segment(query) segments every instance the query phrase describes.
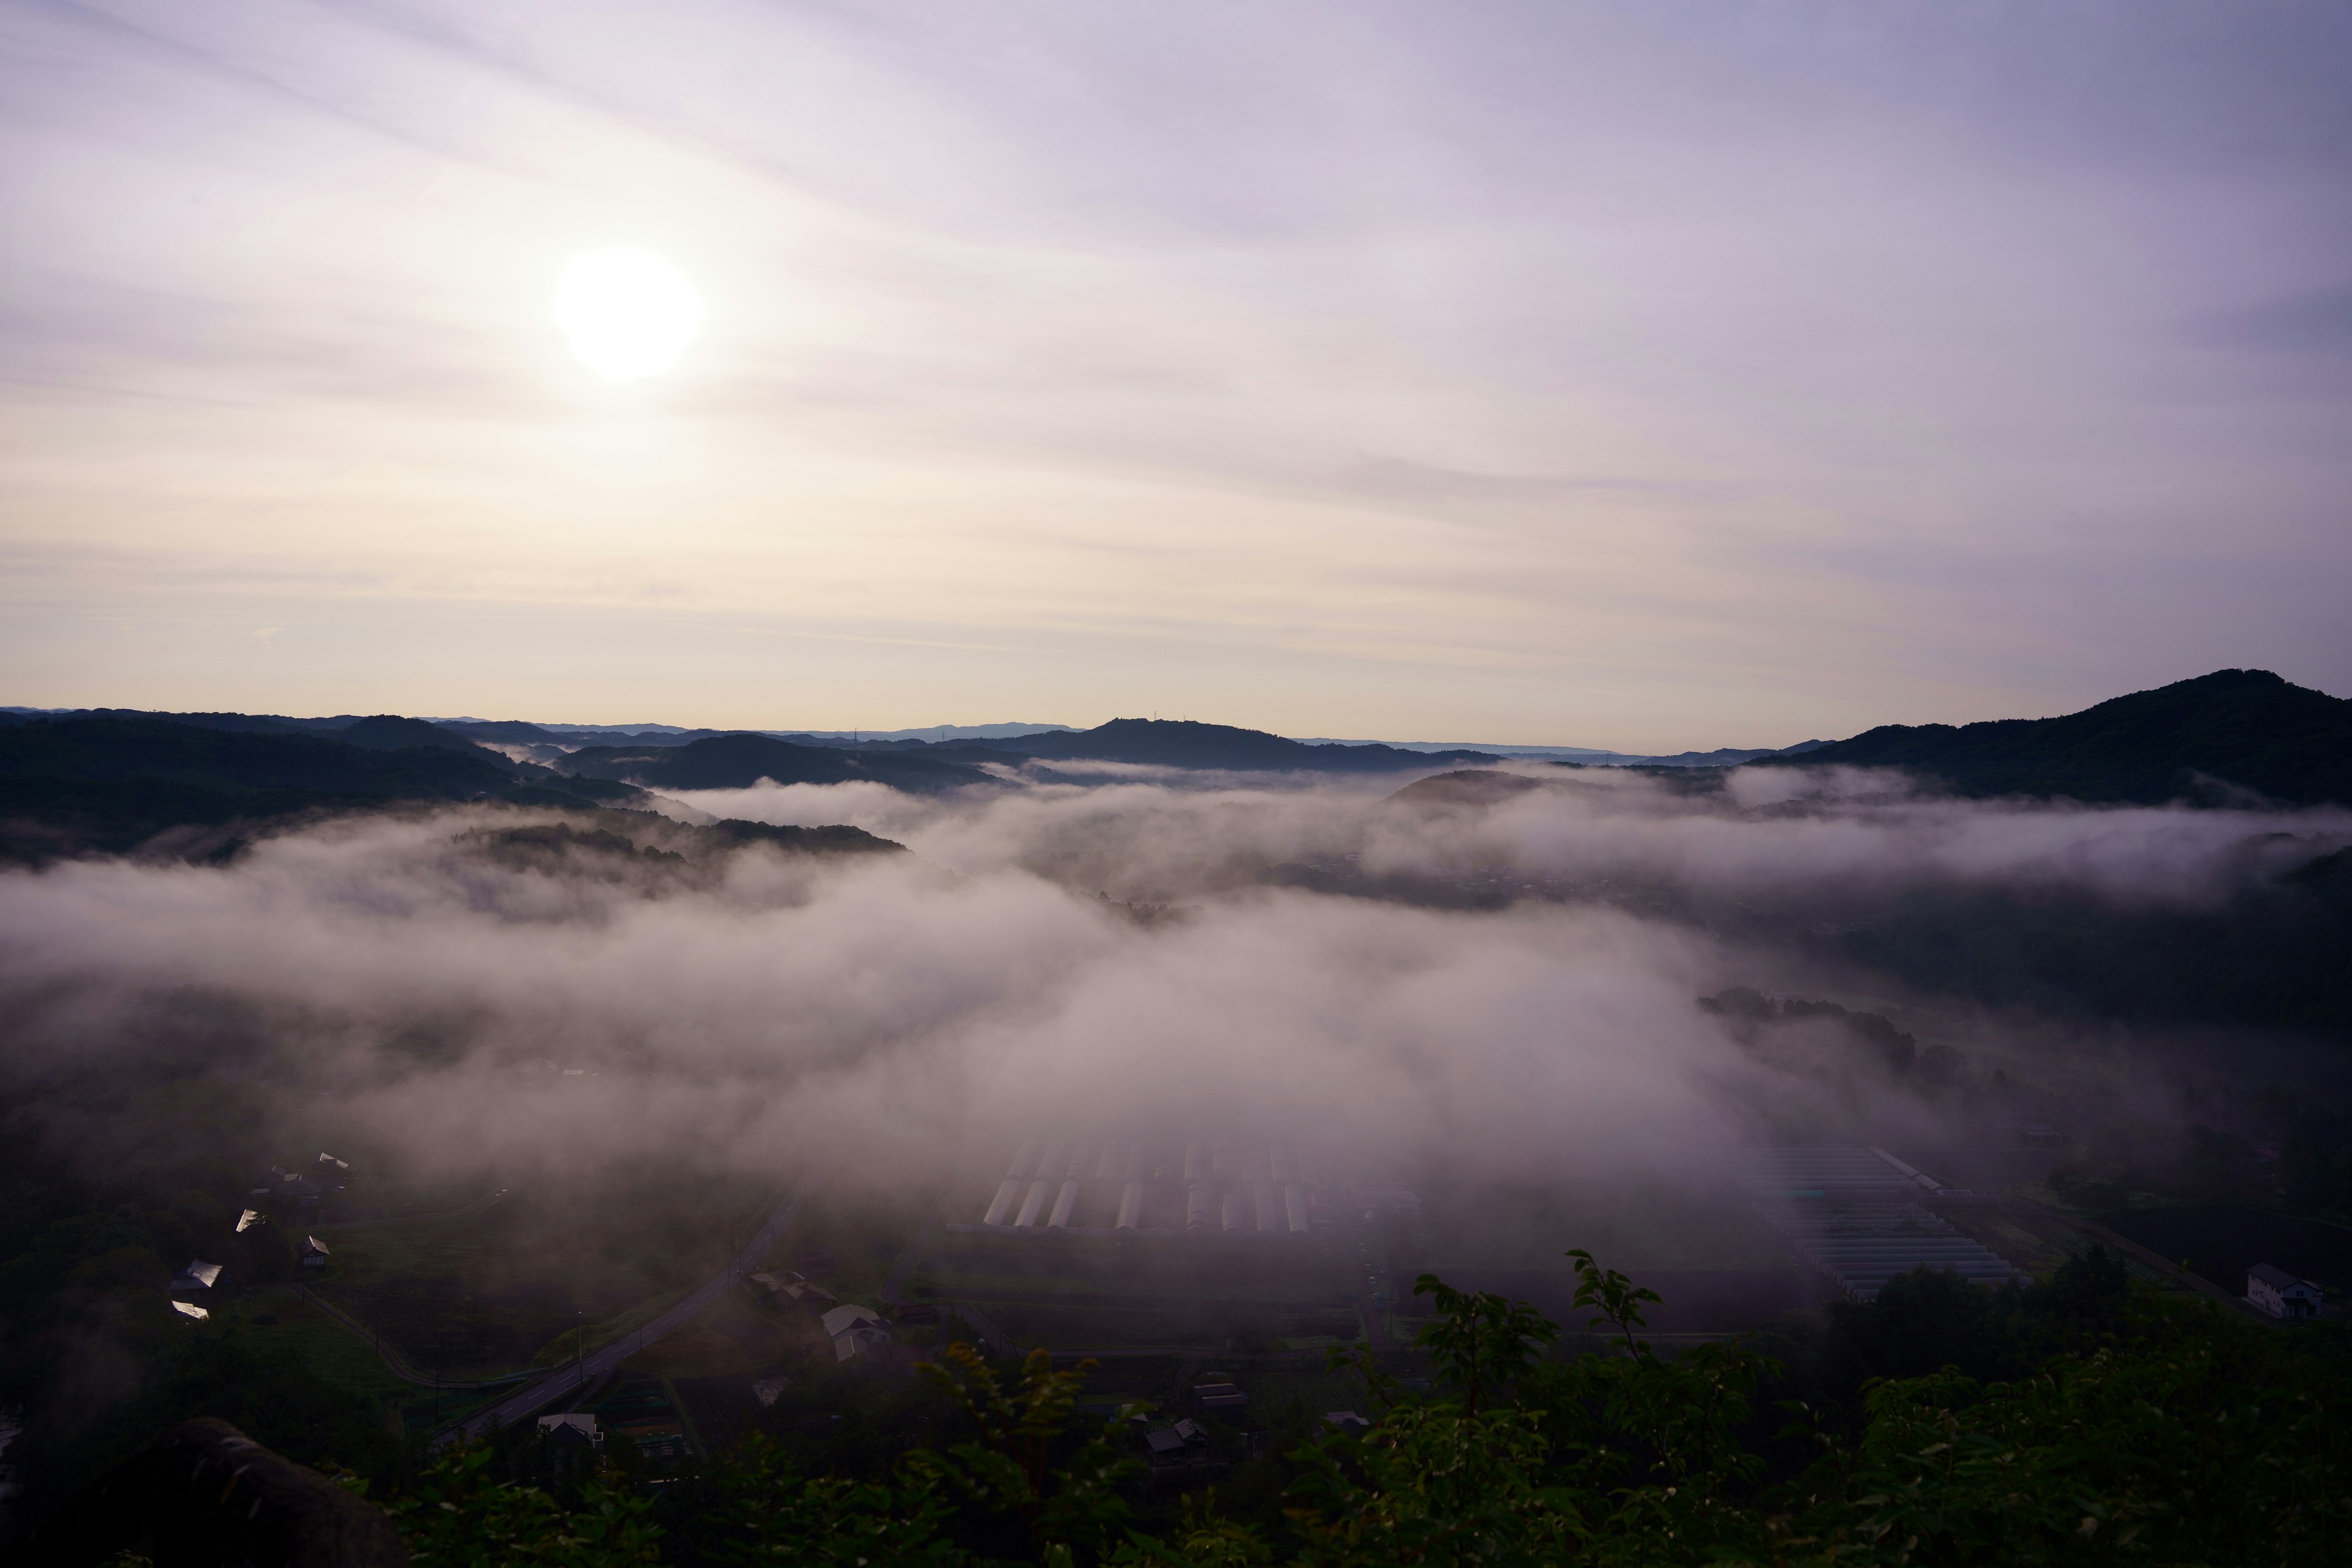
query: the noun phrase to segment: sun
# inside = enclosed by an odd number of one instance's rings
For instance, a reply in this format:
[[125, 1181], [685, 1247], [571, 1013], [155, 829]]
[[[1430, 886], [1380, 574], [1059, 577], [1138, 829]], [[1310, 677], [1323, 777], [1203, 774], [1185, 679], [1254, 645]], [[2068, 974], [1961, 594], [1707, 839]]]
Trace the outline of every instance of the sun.
[[702, 299], [684, 273], [661, 257], [640, 249], [613, 247], [583, 253], [568, 261], [558, 279], [551, 314], [567, 337], [573, 355], [592, 371], [615, 383], [640, 380], [672, 370], [703, 327], [706, 312]]

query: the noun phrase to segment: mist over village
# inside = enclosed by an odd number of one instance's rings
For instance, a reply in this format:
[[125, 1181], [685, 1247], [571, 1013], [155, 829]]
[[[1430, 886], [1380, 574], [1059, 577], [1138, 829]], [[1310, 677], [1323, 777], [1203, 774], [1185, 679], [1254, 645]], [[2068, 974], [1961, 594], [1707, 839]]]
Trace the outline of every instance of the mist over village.
[[2352, 1520], [2352, 640], [2346, 637], [2352, 24], [2324, 5], [1325, 7], [350, 5], [0, 7], [10, 324], [0, 343], [0, 1556], [51, 1565], [723, 1564], [2334, 1563]]

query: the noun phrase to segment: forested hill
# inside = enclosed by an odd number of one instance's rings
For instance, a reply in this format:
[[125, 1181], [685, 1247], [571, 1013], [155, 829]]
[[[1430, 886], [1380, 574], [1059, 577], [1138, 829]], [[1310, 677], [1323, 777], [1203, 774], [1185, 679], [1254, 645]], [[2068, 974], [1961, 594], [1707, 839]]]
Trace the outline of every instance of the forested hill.
[[170, 830], [215, 828], [312, 810], [366, 808], [404, 801], [459, 801], [488, 797], [520, 803], [584, 805], [634, 799], [638, 792], [623, 785], [562, 778], [543, 768], [517, 764], [459, 738], [441, 737], [427, 744], [387, 744], [409, 738], [398, 727], [413, 721], [383, 720], [374, 745], [351, 743], [333, 735], [231, 728], [142, 717], [45, 720], [0, 725], [0, 863], [33, 863], [88, 850], [124, 851]]
[[2352, 701], [2294, 685], [2270, 671], [2228, 669], [2158, 689], [2122, 696], [2065, 717], [1985, 721], [1963, 725], [1885, 725], [1791, 758], [1753, 765], [1843, 764], [1909, 769], [1934, 778], [1958, 795], [2063, 797], [2088, 802], [2159, 803], [2182, 799], [2225, 805], [2243, 792], [2293, 805], [2352, 804]]
[[783, 784], [870, 781], [914, 793], [931, 793], [961, 785], [992, 784], [990, 775], [964, 763], [878, 748], [869, 752], [797, 744], [756, 732], [719, 735], [678, 746], [591, 746], [573, 752], [560, 763], [564, 773], [588, 778], [623, 780], [655, 789], [745, 788], [764, 780]]
[[1084, 731], [1055, 731], [982, 743], [991, 750], [1055, 760], [1096, 760], [1182, 768], [1248, 771], [1380, 772], [1488, 763], [1500, 760], [1488, 753], [1468, 751], [1423, 752], [1378, 744], [1308, 743], [1255, 730], [1187, 721], [1118, 719]]

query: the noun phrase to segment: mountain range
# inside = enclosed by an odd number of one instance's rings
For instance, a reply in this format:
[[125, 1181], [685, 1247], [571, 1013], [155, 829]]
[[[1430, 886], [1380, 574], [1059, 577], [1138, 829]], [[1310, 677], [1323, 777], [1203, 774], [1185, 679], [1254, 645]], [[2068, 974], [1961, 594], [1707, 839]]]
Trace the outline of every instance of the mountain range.
[[[95, 710], [61, 714], [0, 709], [0, 860], [36, 861], [80, 851], [121, 852], [178, 829], [184, 839], [305, 811], [367, 809], [401, 802], [496, 801], [648, 810], [647, 792], [866, 781], [917, 794], [1006, 784], [1017, 766], [1098, 762], [1180, 770], [1353, 773], [1442, 770], [1471, 775], [1423, 790], [1465, 801], [1516, 787], [1493, 752], [1293, 740], [1262, 731], [1189, 721], [1118, 719], [1093, 729], [845, 743], [836, 736], [671, 730], [614, 737], [510, 721], [433, 721], [394, 715], [321, 718]], [[2063, 797], [2095, 803], [2352, 804], [2352, 702], [2292, 685], [2269, 671], [2231, 669], [2112, 700], [2074, 714], [1957, 725], [1882, 726], [1849, 739], [1761, 752], [1734, 749], [1643, 760], [1694, 783], [1720, 767], [1848, 765], [1905, 769], [1955, 795]]]
[[1905, 768], [1964, 796], [2017, 795], [2105, 803], [2352, 804], [2352, 701], [2292, 684], [2268, 670], [2224, 669], [2201, 677], [2116, 698], [2068, 716], [1952, 725], [1885, 726], [1765, 765], [1847, 765]]

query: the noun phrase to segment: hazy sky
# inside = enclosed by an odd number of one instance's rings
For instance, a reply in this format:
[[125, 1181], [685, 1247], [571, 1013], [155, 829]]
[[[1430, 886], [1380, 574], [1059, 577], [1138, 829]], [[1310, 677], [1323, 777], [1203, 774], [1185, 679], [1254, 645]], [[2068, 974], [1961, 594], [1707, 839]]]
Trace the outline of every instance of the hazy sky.
[[[2352, 692], [2352, 11], [2338, 4], [498, 4], [491, 0], [0, 2], [0, 701], [807, 726], [1190, 715], [1302, 733], [1659, 748], [1787, 742], [1891, 721], [2045, 713], [2233, 664]], [[666, 257], [702, 295], [708, 325], [672, 374], [616, 389], [573, 361], [549, 312], [566, 260], [615, 244]]]

